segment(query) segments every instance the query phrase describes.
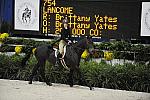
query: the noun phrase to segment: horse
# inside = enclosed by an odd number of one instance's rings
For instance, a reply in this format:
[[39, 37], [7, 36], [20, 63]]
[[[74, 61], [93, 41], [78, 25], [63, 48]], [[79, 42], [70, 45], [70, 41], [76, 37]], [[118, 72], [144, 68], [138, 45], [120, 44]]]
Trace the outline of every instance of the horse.
[[[85, 49], [88, 49], [90, 53], [91, 52], [92, 52], [94, 48], [93, 45], [92, 38], [84, 37], [84, 38], [77, 42], [70, 45], [67, 45], [66, 48], [66, 53], [64, 57], [64, 62], [65, 60], [66, 65], [69, 69], [69, 83], [70, 87], [73, 87], [73, 73], [76, 72], [77, 72], [79, 76], [80, 82], [83, 82], [83, 79], [85, 82], [85, 80], [81, 72], [79, 67], [82, 53], [83, 53]], [[40, 47], [39, 45], [35, 51], [35, 56], [38, 62], [37, 63], [33, 68], [32, 73], [29, 78], [29, 84], [32, 84], [32, 80], [34, 76], [35, 76], [38, 69], [39, 69], [41, 75], [44, 80], [45, 83], [46, 81], [46, 84], [51, 86], [52, 85], [50, 81], [49, 82], [45, 76], [45, 63], [47, 59], [52, 65], [55, 65], [56, 61], [55, 52], [56, 54], [55, 50], [54, 50], [52, 45], [41, 45]], [[29, 58], [31, 54], [30, 53], [32, 52], [28, 53], [22, 61], [22, 65], [23, 67], [26, 63], [26, 62]], [[92, 90], [92, 86], [88, 84], [86, 83], [88, 82], [84, 83], [91, 89], [89, 90]]]

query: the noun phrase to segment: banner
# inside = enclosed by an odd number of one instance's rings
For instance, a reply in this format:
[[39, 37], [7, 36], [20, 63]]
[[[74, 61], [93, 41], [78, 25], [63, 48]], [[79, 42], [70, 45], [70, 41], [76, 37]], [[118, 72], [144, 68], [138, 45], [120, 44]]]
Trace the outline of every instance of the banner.
[[150, 2], [142, 2], [142, 11], [141, 24], [141, 36], [150, 36]]
[[14, 19], [14, 29], [17, 30], [26, 30], [39, 31], [39, 13], [40, 9], [39, 11], [40, 6], [39, 8], [40, 4], [40, 0], [15, 0], [15, 11], [13, 12], [15, 12], [14, 16], [15, 14]]

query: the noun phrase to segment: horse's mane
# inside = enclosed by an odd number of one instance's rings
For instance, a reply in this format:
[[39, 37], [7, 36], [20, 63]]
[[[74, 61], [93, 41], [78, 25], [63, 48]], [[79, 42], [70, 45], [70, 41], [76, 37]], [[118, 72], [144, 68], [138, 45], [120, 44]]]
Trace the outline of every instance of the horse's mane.
[[73, 46], [78, 47], [80, 47], [83, 42], [84, 42], [86, 38], [84, 37], [82, 37], [79, 41], [73, 44]]

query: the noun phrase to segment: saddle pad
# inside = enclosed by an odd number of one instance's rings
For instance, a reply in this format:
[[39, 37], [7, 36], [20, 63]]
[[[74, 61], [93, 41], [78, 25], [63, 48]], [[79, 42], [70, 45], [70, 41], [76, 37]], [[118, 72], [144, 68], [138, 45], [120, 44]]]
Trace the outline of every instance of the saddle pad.
[[56, 58], [59, 52], [59, 50], [55, 48], [53, 48], [55, 52], [55, 56]]

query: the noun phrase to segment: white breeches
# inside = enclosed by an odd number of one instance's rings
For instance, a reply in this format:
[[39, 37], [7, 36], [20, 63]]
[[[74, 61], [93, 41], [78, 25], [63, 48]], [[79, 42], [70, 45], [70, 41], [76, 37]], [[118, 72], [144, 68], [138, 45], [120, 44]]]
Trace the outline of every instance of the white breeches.
[[59, 50], [60, 54], [62, 54], [63, 56], [64, 51], [64, 47], [67, 43], [63, 40], [60, 40], [59, 45]]

